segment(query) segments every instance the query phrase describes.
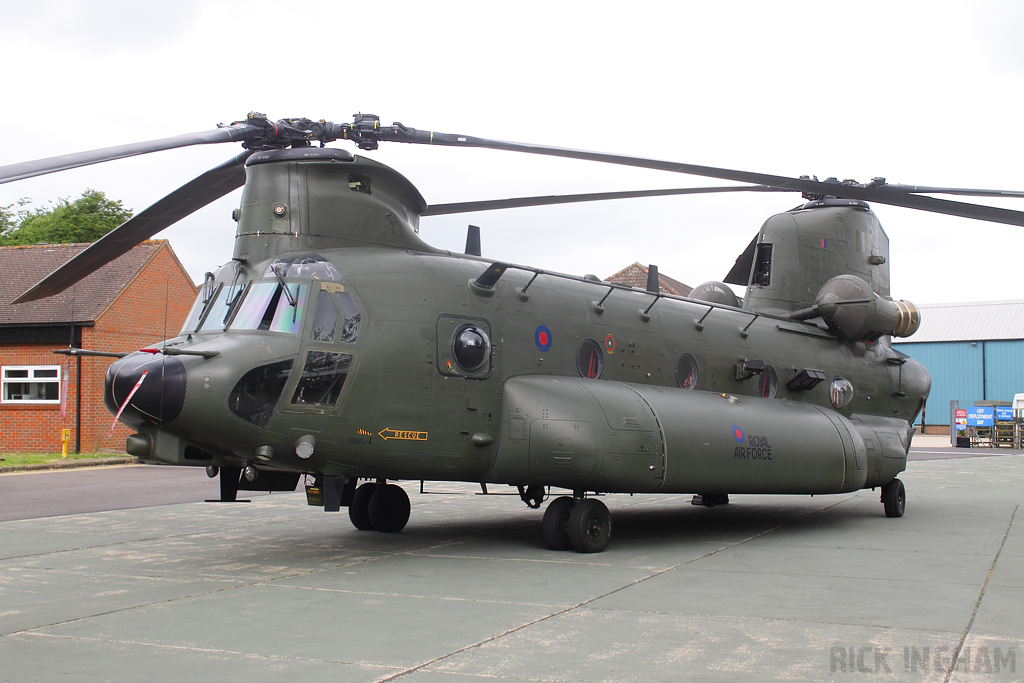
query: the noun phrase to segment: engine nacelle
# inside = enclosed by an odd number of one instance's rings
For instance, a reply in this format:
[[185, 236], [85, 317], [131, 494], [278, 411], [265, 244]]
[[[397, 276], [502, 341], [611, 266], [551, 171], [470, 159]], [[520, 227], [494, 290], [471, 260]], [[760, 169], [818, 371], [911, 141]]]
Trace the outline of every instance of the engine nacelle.
[[914, 334], [920, 327], [920, 313], [915, 305], [907, 301], [887, 301], [874, 292], [866, 281], [854, 275], [844, 274], [828, 280], [820, 289], [814, 303], [815, 312], [821, 316], [831, 330], [846, 341], [858, 341], [873, 342], [885, 335], [904, 337]]

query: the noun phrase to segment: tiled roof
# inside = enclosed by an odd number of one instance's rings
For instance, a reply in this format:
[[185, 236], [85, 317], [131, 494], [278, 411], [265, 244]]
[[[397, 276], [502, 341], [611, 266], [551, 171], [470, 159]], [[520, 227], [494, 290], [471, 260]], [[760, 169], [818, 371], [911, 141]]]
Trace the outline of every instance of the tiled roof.
[[0, 325], [39, 325], [94, 321], [134, 279], [146, 263], [166, 244], [166, 240], [150, 240], [138, 245], [129, 252], [102, 267], [62, 293], [49, 297], [17, 305], [10, 305], [12, 301], [53, 271], [89, 246], [88, 244], [60, 244], [0, 247]]
[[[635, 263], [606, 278], [607, 282], [635, 287], [643, 289], [647, 287], [648, 268], [643, 266], [639, 262]], [[659, 284], [662, 292], [679, 296], [688, 296], [692, 290], [690, 286], [659, 273]]]
[[894, 339], [893, 343], [941, 342], [946, 341], [972, 341], [1024, 339], [1024, 301], [1018, 300], [1003, 301], [918, 305], [921, 315], [921, 326], [916, 334], [904, 339]]

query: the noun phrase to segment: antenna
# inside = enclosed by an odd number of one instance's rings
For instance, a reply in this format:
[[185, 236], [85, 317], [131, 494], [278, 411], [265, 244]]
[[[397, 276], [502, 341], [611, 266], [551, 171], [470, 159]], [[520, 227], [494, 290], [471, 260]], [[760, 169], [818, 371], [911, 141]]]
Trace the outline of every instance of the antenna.
[[473, 256], [481, 256], [481, 250], [480, 227], [473, 225], [468, 226], [465, 254]]

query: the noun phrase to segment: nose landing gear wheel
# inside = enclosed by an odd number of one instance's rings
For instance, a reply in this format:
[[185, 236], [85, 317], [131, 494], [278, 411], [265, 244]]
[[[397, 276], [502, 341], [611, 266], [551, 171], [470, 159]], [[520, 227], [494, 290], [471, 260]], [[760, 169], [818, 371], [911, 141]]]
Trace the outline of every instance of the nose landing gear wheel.
[[898, 478], [894, 478], [892, 481], [882, 487], [881, 492], [881, 501], [884, 506], [885, 513], [887, 517], [895, 518], [902, 517], [905, 510], [905, 501], [906, 497], [904, 484]]
[[375, 528], [369, 516], [369, 508], [371, 499], [377, 487], [375, 483], [365, 483], [357, 488], [353, 495], [353, 498], [349, 506], [349, 514], [350, 520], [355, 528], [361, 530], [372, 530]]
[[369, 504], [368, 513], [370, 521], [378, 531], [390, 533], [401, 531], [407, 523], [410, 515], [410, 501], [404, 489], [393, 484], [377, 485]]
[[551, 502], [545, 512], [542, 525], [544, 538], [550, 549], [558, 551], [567, 550], [573, 547], [569, 537], [568, 526], [570, 515], [575, 503], [574, 499], [568, 496], [562, 496]]
[[593, 553], [603, 551], [607, 546], [611, 533], [611, 518], [608, 509], [601, 501], [594, 499], [584, 499], [576, 502], [571, 511], [567, 527], [569, 538], [573, 548], [579, 553]]

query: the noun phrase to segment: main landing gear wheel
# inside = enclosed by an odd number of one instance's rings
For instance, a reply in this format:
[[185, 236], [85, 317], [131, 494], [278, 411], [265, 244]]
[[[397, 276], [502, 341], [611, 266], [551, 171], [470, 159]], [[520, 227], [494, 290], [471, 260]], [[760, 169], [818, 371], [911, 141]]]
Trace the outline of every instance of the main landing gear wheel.
[[402, 487], [393, 484], [377, 485], [370, 500], [368, 510], [369, 519], [374, 528], [381, 532], [393, 533], [401, 531], [407, 523], [410, 516], [410, 499]]
[[544, 538], [550, 549], [558, 551], [567, 550], [573, 547], [569, 536], [568, 525], [571, 512], [575, 504], [575, 500], [568, 496], [562, 496], [551, 502], [545, 512], [542, 525]]
[[882, 487], [881, 492], [881, 501], [884, 506], [885, 513], [887, 517], [896, 518], [903, 516], [905, 509], [906, 498], [905, 487], [902, 481], [895, 477], [892, 481]]
[[370, 502], [377, 487], [376, 483], [365, 483], [356, 489], [349, 507], [349, 514], [350, 520], [355, 528], [361, 530], [373, 530], [375, 527], [370, 518], [369, 511]]
[[601, 501], [594, 499], [577, 500], [570, 513], [567, 527], [569, 538], [573, 548], [579, 553], [593, 553], [603, 551], [607, 546], [611, 533], [611, 518], [608, 509]]

